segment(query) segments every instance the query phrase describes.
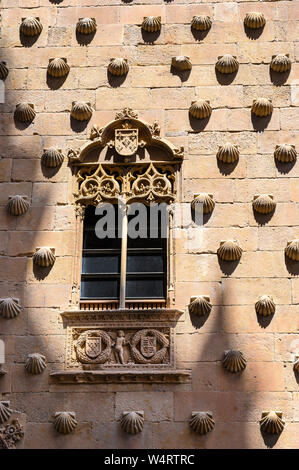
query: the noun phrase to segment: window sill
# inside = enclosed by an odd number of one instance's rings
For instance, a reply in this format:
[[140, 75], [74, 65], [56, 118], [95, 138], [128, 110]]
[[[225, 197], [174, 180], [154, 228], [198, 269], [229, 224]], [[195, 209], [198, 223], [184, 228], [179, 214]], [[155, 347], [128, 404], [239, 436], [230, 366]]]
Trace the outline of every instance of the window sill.
[[93, 384], [96, 383], [146, 383], [150, 384], [173, 383], [173, 384], [180, 383], [191, 383], [191, 371], [173, 369], [175, 370], [166, 370], [130, 371], [122, 370], [114, 371], [100, 370], [92, 371], [64, 370], [52, 372], [50, 376], [54, 382], [62, 384], [87, 383]]

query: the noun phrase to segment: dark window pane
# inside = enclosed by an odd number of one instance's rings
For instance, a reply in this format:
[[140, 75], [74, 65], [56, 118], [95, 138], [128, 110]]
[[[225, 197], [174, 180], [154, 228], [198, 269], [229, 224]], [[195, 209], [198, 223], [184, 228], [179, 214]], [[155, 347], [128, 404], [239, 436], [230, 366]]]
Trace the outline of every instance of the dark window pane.
[[100, 299], [105, 299], [110, 300], [119, 298], [119, 279], [83, 279], [81, 282], [81, 299], [89, 298]]
[[165, 284], [164, 279], [151, 279], [138, 278], [134, 279], [127, 279], [126, 288], [126, 297], [132, 299], [139, 298], [143, 299], [160, 298], [165, 298]]
[[82, 262], [82, 273], [120, 273], [120, 255], [112, 255], [114, 254], [108, 255], [99, 255], [93, 254], [95, 255], [84, 255]]
[[141, 254], [128, 254], [127, 263], [127, 273], [134, 272], [164, 272], [164, 260], [163, 253], [160, 254], [147, 254], [149, 255]]

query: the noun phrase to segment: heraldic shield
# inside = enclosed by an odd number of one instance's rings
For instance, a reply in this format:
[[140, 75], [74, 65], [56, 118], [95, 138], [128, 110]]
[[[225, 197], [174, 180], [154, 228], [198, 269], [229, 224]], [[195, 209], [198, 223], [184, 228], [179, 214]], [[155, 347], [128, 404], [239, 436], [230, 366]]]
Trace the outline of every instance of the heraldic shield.
[[138, 129], [115, 129], [115, 148], [118, 154], [125, 156], [130, 156], [136, 153], [138, 146]]
[[87, 337], [86, 340], [85, 351], [87, 356], [93, 359], [97, 357], [100, 354], [102, 350], [102, 344], [101, 337]]
[[141, 352], [144, 357], [148, 358], [152, 357], [156, 353], [157, 347], [156, 341], [156, 337], [152, 336], [143, 336], [141, 339], [140, 346]]

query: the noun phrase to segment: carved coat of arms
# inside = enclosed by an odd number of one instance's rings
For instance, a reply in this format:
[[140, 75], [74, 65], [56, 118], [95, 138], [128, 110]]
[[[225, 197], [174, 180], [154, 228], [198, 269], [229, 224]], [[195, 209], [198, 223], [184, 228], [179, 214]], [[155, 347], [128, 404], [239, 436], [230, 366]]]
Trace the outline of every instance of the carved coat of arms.
[[138, 129], [115, 129], [115, 148], [118, 154], [125, 156], [130, 156], [136, 153], [138, 146]]
[[141, 353], [142, 353], [144, 357], [149, 358], [153, 356], [156, 352], [157, 348], [156, 337], [152, 336], [143, 336], [142, 338], [141, 336], [140, 347]]
[[93, 359], [95, 358], [101, 353], [102, 349], [102, 341], [101, 337], [88, 337], [86, 338], [85, 351], [87, 356]]

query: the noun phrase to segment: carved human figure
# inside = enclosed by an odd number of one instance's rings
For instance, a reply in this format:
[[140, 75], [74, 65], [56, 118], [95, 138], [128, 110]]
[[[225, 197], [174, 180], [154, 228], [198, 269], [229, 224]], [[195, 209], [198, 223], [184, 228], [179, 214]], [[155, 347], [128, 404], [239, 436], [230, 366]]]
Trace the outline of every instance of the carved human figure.
[[117, 333], [117, 336], [115, 341], [113, 344], [114, 347], [116, 352], [116, 357], [119, 363], [124, 364], [125, 364], [124, 359], [124, 351], [123, 347], [129, 343], [130, 342], [126, 340], [124, 331], [123, 330], [119, 330]]

